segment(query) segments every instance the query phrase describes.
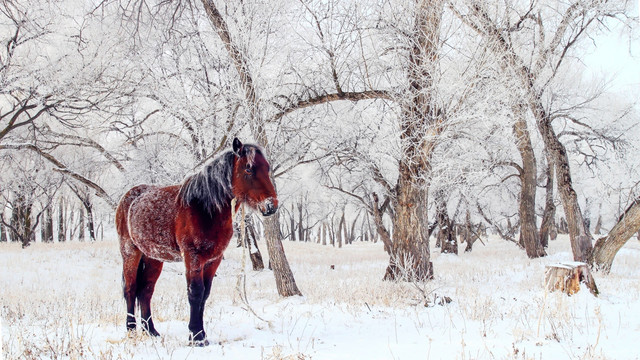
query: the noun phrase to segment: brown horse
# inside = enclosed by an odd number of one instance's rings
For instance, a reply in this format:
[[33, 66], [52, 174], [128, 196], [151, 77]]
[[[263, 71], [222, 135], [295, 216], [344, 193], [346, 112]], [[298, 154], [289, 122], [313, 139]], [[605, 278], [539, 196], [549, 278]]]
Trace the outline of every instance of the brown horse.
[[[127, 307], [126, 325], [128, 330], [136, 330], [136, 320], [134, 316], [136, 298], [140, 307], [142, 328], [151, 335], [158, 336], [151, 317], [150, 303], [156, 282], [163, 268], [163, 262], [185, 261], [190, 315], [189, 327], [191, 344], [202, 346], [208, 345], [203, 327], [203, 313], [205, 304], [211, 290], [212, 280], [233, 234], [232, 217], [242, 203], [261, 211], [264, 216], [269, 216], [277, 210], [278, 202], [275, 190], [269, 175], [270, 167], [260, 148], [254, 145], [242, 144], [238, 139], [234, 139], [233, 148], [208, 163], [200, 172], [186, 178], [182, 184], [164, 187], [140, 185], [129, 190], [120, 201], [116, 211], [116, 224], [123, 261], [123, 289]], [[235, 209], [230, 208], [234, 197], [236, 201]]]

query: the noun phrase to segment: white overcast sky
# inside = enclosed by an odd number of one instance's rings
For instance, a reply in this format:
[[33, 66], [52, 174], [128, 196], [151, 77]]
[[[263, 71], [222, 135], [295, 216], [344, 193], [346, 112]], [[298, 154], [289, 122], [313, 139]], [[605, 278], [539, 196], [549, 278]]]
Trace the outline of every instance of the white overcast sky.
[[[596, 39], [596, 50], [584, 59], [585, 62], [594, 75], [605, 74], [612, 79], [612, 87], [625, 91], [632, 91], [634, 96], [640, 100], [640, 34], [631, 35], [628, 30], [620, 30], [619, 28], [614, 30], [609, 34]], [[637, 15], [640, 7], [640, 0], [637, 0], [635, 7], [635, 12]], [[636, 31], [640, 31], [640, 24], [637, 24]]]

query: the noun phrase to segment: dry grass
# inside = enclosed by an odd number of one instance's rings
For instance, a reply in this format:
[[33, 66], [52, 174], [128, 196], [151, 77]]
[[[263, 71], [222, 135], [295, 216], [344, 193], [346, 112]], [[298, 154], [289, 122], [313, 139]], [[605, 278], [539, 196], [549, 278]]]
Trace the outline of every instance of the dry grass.
[[[215, 339], [217, 355], [233, 358], [244, 346], [254, 347], [252, 354], [265, 359], [298, 359], [323, 358], [323, 349], [331, 342], [339, 349], [340, 341], [320, 334], [336, 334], [337, 327], [352, 326], [362, 332], [379, 323], [380, 329], [369, 330], [387, 333], [391, 343], [405, 346], [402, 339], [410, 334], [424, 340], [419, 358], [439, 358], [455, 344], [454, 358], [501, 358], [528, 359], [552, 349], [561, 349], [563, 356], [592, 359], [617, 357], [619, 352], [612, 352], [619, 339], [640, 334], [640, 320], [632, 315], [640, 314], [640, 271], [637, 263], [640, 256], [640, 243], [633, 238], [616, 259], [611, 275], [595, 274], [602, 296], [596, 300], [585, 290], [571, 298], [557, 293], [546, 294], [542, 287], [545, 264], [571, 258], [567, 239], [552, 242], [548, 258], [531, 260], [511, 244], [492, 238], [485, 247], [478, 243], [473, 252], [458, 256], [442, 255], [433, 249], [436, 280], [425, 284], [395, 283], [381, 281], [388, 259], [380, 244], [353, 244], [340, 249], [314, 244], [285, 243], [287, 254], [304, 299], [280, 299], [276, 292], [272, 273], [247, 271], [247, 291], [251, 306], [267, 323], [247, 314], [237, 294], [236, 285], [243, 253], [241, 249], [229, 248], [219, 270], [205, 316], [210, 339]], [[188, 316], [184, 267], [180, 264], [167, 264], [157, 286], [153, 300], [154, 314], [159, 330], [166, 336], [152, 340], [141, 334], [126, 338], [124, 328], [124, 302], [121, 296], [121, 261], [115, 240], [95, 243], [35, 244], [24, 250], [16, 244], [0, 244], [0, 294], [4, 359], [65, 359], [200, 358], [200, 350], [185, 347]], [[436, 295], [447, 295], [455, 301], [451, 304], [426, 308], [425, 301]]]

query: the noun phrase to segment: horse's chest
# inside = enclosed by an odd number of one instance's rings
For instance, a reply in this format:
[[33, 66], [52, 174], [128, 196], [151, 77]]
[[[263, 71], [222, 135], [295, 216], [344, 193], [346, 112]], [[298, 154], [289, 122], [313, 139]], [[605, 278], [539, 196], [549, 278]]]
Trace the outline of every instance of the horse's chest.
[[177, 241], [183, 256], [190, 255], [205, 261], [215, 258], [221, 257], [223, 252], [229, 243], [233, 233], [233, 228], [231, 220], [230, 211], [216, 214], [213, 216], [209, 216], [194, 209], [185, 208], [182, 212], [179, 212], [176, 223], [176, 235]]
[[190, 248], [201, 258], [206, 260], [214, 258], [219, 258], [227, 247], [233, 234], [233, 229], [231, 223], [227, 224], [222, 224], [210, 228], [190, 238], [185, 239], [185, 248]]

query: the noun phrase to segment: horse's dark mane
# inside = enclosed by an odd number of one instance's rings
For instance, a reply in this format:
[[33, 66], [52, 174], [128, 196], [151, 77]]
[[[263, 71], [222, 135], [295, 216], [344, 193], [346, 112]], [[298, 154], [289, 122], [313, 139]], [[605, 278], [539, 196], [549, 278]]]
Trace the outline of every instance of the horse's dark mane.
[[181, 185], [178, 195], [178, 200], [185, 206], [200, 206], [211, 215], [217, 211], [221, 211], [224, 206], [228, 204], [233, 197], [231, 180], [233, 171], [234, 155], [233, 151], [227, 151], [214, 159], [204, 166], [202, 170], [186, 178]]
[[[227, 205], [228, 205], [233, 197], [232, 184], [232, 178], [235, 152], [229, 150], [218, 156], [204, 166], [202, 170], [194, 174], [187, 177], [183, 182], [177, 196], [178, 201], [184, 206], [200, 206], [211, 215], [222, 210]], [[253, 145], [245, 144], [243, 147], [243, 155], [247, 155], [252, 160], [256, 152], [261, 152], [260, 148]]]

